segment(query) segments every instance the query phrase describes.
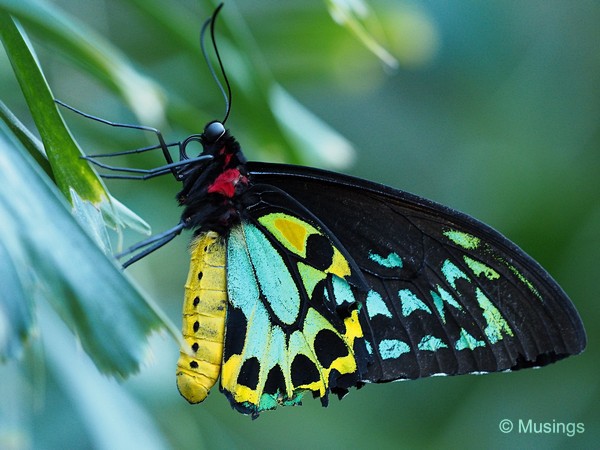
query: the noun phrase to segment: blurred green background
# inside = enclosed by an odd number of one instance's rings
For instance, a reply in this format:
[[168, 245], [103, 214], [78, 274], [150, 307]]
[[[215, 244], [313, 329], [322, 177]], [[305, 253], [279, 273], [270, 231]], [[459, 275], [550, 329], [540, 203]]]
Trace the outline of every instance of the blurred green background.
[[[36, 331], [21, 359], [0, 365], [0, 448], [432, 448], [449, 447], [478, 448], [594, 448], [600, 440], [600, 378], [598, 374], [600, 209], [600, 4], [592, 1], [462, 2], [375, 0], [369, 2], [241, 0], [227, 2], [217, 27], [218, 42], [233, 89], [233, 108], [228, 125], [250, 159], [302, 163], [339, 170], [412, 192], [464, 211], [495, 227], [537, 259], [570, 294], [585, 323], [589, 341], [586, 353], [545, 368], [514, 373], [429, 379], [367, 387], [326, 408], [307, 397], [303, 406], [264, 413], [256, 422], [234, 412], [216, 389], [205, 403], [191, 407], [177, 394], [174, 377], [178, 346], [166, 333], [151, 336], [147, 365], [123, 382], [99, 375], [74, 338], [44, 305], [39, 305]], [[207, 1], [130, 0], [25, 2], [45, 6], [54, 14], [30, 15], [13, 1], [1, 0], [0, 8], [17, 13], [31, 38], [54, 96], [80, 109], [111, 120], [158, 126], [171, 142], [200, 131], [207, 120], [222, 118], [224, 102], [209, 75], [198, 48], [199, 27], [215, 6]], [[136, 283], [179, 326], [183, 287], [188, 268], [187, 235], [127, 270]], [[179, 184], [167, 177], [142, 183], [117, 181], [107, 183], [113, 195], [143, 217], [157, 233], [175, 224], [180, 213], [173, 199]], [[148, 145], [154, 141], [141, 132], [114, 129], [62, 112], [85, 153], [104, 153]], [[148, 84], [126, 83], [136, 78], [122, 71], [117, 82], [99, 71], [53, 31], [52, 26], [80, 33], [93, 43], [112, 46]], [[35, 129], [8, 60], [0, 49], [0, 98], [31, 130]], [[500, 433], [501, 419], [584, 424], [585, 432], [576, 435]], [[397, 59], [398, 68], [383, 63], [360, 37], [356, 24]], [[336, 24], [329, 13], [345, 5], [354, 4], [357, 22]], [[149, 167], [161, 164], [160, 154], [125, 158], [122, 165]], [[126, 242], [138, 241], [141, 236], [126, 232]], [[369, 7], [369, 16], [360, 17], [360, 5]]]

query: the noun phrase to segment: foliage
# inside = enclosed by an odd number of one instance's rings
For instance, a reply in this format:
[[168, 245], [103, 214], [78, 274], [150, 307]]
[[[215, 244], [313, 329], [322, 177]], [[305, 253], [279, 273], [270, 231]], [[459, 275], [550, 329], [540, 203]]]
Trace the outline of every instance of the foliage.
[[[121, 385], [98, 374], [98, 370], [126, 377], [146, 359], [146, 333], [179, 318], [187, 261], [184, 238], [131, 268], [125, 276], [100, 249], [121, 246], [121, 235], [108, 238], [103, 226], [146, 230], [145, 224], [120, 203], [130, 205], [158, 231], [171, 227], [179, 217], [173, 198], [178, 186], [172, 179], [108, 184], [113, 195], [81, 159], [74, 135], [86, 153], [105, 153], [155, 144], [150, 135], [107, 127], [53, 108], [52, 95], [80, 109], [111, 120], [159, 127], [173, 141], [199, 131], [207, 120], [221, 117], [224, 103], [199, 54], [199, 27], [215, 6], [211, 2], [135, 0], [97, 2], [0, 0], [1, 30], [6, 55], [0, 55], [0, 97], [7, 106], [0, 109], [0, 352], [8, 361], [0, 367], [0, 447], [122, 447], [145, 435], [144, 447], [362, 447], [389, 448], [427, 446], [591, 445], [598, 437], [596, 349], [539, 371], [369, 386], [326, 409], [307, 399], [303, 408], [286, 408], [251, 423], [230, 411], [226, 401], [216, 392], [201, 406], [189, 407], [176, 393], [174, 377], [178, 343], [171, 339], [150, 339], [155, 363]], [[217, 27], [217, 39], [233, 89], [233, 111], [228, 124], [251, 158], [352, 170], [355, 174], [417, 193], [468, 212], [502, 230], [548, 268], [574, 300], [587, 326], [590, 343], [597, 341], [598, 310], [592, 306], [600, 224], [598, 168], [600, 67], [597, 57], [599, 7], [556, 0], [543, 4], [460, 4], [372, 1], [227, 2]], [[578, 436], [501, 434], [497, 427], [501, 418], [586, 423], [586, 432]], [[120, 159], [119, 165], [151, 167], [162, 163], [159, 153]], [[401, 64], [394, 73], [376, 57], [383, 48]], [[74, 332], [85, 353], [79, 351], [63, 322]], [[140, 235], [124, 231], [125, 242], [140, 240]], [[131, 278], [148, 293], [143, 298]], [[9, 13], [22, 25], [10, 26]], [[326, 12], [333, 11], [340, 28]]]

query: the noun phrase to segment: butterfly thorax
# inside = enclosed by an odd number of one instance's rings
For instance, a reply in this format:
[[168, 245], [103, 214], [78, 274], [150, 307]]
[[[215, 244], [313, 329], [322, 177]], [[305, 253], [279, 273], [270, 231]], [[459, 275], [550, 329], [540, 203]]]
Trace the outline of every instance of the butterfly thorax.
[[239, 222], [239, 211], [238, 198], [249, 188], [249, 177], [245, 166], [246, 159], [242, 152], [239, 143], [226, 131], [217, 140], [212, 141], [203, 134], [200, 140], [203, 147], [202, 155], [210, 155], [214, 158], [208, 162], [199, 162], [188, 165], [181, 172], [183, 188], [177, 195], [177, 200], [185, 209], [182, 215], [182, 220], [188, 229], [194, 229], [198, 232], [211, 230], [223, 233], [230, 229], [232, 225]]

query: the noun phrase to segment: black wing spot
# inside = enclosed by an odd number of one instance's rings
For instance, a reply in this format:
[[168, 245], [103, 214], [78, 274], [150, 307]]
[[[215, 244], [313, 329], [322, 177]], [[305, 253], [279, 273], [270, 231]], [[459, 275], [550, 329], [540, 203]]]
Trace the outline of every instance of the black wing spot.
[[194, 343], [191, 348], [193, 348], [191, 349], [195, 352], [197, 352], [199, 348], [199, 344], [198, 343]]
[[337, 358], [347, 356], [349, 353], [348, 349], [340, 337], [330, 330], [324, 329], [319, 331], [316, 337], [315, 336], [314, 346], [317, 357], [323, 367], [329, 368], [331, 365]]
[[198, 296], [196, 296], [193, 301], [193, 306], [196, 307], [198, 306], [200, 300]]
[[291, 371], [292, 385], [297, 386], [306, 385], [311, 383], [320, 381], [320, 374], [318, 369], [313, 362], [305, 354], [297, 354], [294, 359], [291, 365]]
[[200, 280], [201, 280], [203, 276], [203, 272], [201, 271], [200, 271], [197, 276], [199, 281]]
[[244, 361], [237, 379], [238, 384], [245, 386], [253, 390], [257, 389], [258, 384], [258, 380], [260, 369], [260, 362], [255, 356]]
[[244, 344], [247, 331], [247, 320], [241, 309], [236, 308], [229, 306], [227, 312], [227, 327], [225, 335], [225, 340], [223, 361], [228, 361], [233, 354], [241, 355], [244, 347]]
[[263, 391], [268, 394], [275, 395], [281, 393], [286, 392], [285, 379], [282, 371], [279, 365], [275, 365], [269, 372]]
[[197, 321], [195, 321], [193, 325], [193, 329], [194, 333], [198, 332], [199, 328], [199, 322]]
[[190, 365], [190, 367], [194, 369], [198, 368], [198, 363], [195, 361], [191, 361], [189, 365]]
[[312, 266], [319, 270], [324, 271], [330, 267], [333, 261], [334, 250], [330, 241], [325, 237], [319, 234], [312, 234], [307, 238], [306, 251], [306, 261]]

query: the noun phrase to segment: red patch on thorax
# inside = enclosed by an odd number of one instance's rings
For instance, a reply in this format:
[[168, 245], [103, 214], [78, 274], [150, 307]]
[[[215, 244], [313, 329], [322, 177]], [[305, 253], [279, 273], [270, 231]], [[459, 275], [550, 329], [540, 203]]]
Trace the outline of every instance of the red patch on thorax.
[[209, 186], [208, 193], [218, 193], [225, 196], [229, 198], [233, 197], [235, 192], [235, 188], [238, 182], [242, 181], [246, 177], [242, 177], [238, 169], [227, 169], [217, 177], [213, 184]]

